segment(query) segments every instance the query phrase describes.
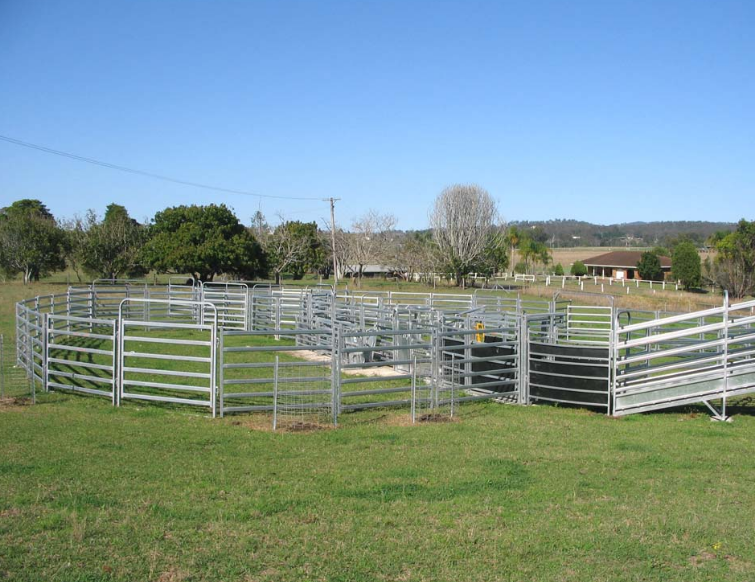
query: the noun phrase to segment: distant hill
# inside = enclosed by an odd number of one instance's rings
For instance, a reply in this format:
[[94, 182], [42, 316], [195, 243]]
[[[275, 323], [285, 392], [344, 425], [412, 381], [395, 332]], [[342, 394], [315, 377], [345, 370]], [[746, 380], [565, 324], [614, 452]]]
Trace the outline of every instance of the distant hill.
[[666, 246], [679, 237], [683, 235], [702, 247], [709, 236], [719, 231], [733, 231], [737, 223], [698, 221], [672, 221], [638, 222], [602, 225], [571, 219], [558, 219], [543, 221], [516, 221], [509, 224], [524, 230], [529, 229], [541, 229], [546, 233], [548, 245], [552, 247], [621, 246], [639, 247]]

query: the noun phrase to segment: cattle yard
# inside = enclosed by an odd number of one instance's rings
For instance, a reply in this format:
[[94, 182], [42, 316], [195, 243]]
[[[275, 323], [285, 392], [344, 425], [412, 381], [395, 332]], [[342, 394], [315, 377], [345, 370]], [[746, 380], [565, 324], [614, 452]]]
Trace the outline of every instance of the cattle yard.
[[203, 284], [182, 278], [162, 286], [124, 281], [103, 281], [19, 302], [16, 307], [16, 360], [30, 379], [32, 391], [63, 391], [108, 398], [116, 407], [133, 400], [205, 409], [212, 417], [255, 412], [272, 413], [272, 427], [338, 425], [339, 415], [369, 408], [404, 407], [414, 420], [452, 416], [460, 404], [478, 399], [513, 404], [547, 403], [585, 407], [616, 416], [703, 402], [716, 418], [726, 418], [727, 399], [755, 391], [755, 302], [741, 302], [684, 314], [615, 308], [612, 297], [577, 293], [538, 300], [499, 290], [478, 290], [472, 294], [357, 291], [334, 292], [331, 287], [296, 288], [229, 282]]

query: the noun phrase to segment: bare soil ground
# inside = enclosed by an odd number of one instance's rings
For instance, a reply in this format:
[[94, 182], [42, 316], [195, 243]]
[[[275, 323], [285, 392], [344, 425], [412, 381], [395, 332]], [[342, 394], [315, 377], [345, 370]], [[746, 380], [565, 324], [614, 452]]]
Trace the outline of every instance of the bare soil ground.
[[[343, 369], [342, 373], [349, 375], [365, 376], [372, 377], [388, 377], [400, 375], [401, 373], [394, 370], [392, 366], [387, 365], [385, 366], [372, 366], [360, 368], [353, 368]], [[319, 362], [325, 364], [330, 364], [331, 360], [329, 356], [312, 351], [286, 351], [285, 354], [311, 362]]]

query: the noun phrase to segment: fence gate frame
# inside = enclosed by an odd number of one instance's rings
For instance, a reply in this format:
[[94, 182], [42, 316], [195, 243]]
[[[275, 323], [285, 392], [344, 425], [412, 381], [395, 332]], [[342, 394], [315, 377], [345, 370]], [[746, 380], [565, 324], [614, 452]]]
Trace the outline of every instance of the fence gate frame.
[[[120, 303], [118, 319], [118, 392], [117, 403], [119, 407], [123, 400], [131, 399], [191, 405], [210, 408], [213, 419], [217, 414], [217, 387], [218, 337], [217, 310], [212, 303], [202, 302], [200, 306], [204, 316], [203, 322], [145, 321], [126, 319], [123, 315], [123, 308], [127, 303], [136, 302], [148, 304], [176, 305], [180, 307], [196, 306], [200, 302], [175, 300], [126, 298]], [[148, 373], [152, 371], [166, 376], [165, 370], [142, 368], [134, 369], [125, 365], [125, 357], [134, 357], [134, 352], [126, 353], [125, 342], [131, 340], [139, 340], [142, 336], [126, 336], [126, 327], [133, 327], [194, 330], [210, 333], [210, 340], [181, 340], [158, 338], [149, 338], [149, 343], [164, 344], [178, 344], [204, 346], [209, 348], [209, 356], [162, 355], [152, 354], [147, 357], [158, 359], [182, 360], [209, 364], [209, 373], [173, 373], [168, 375], [202, 378], [208, 380], [208, 386], [185, 386], [146, 381], [130, 381], [125, 379], [125, 372], [130, 371], [136, 373]], [[149, 388], [168, 389], [177, 386], [179, 390], [209, 394], [209, 400], [186, 399], [173, 396], [131, 393], [126, 392], [126, 385], [140, 386]], [[209, 319], [210, 323], [205, 323]]]
[[[110, 319], [99, 319], [51, 314], [45, 314], [45, 345], [44, 388], [49, 391], [51, 387], [59, 390], [104, 396], [110, 399], [113, 405], [117, 405], [118, 397], [117, 381], [118, 357], [118, 321]], [[111, 350], [57, 343], [56, 336], [103, 340], [111, 342]], [[110, 358], [110, 364], [99, 364], [77, 360], [70, 360], [64, 357], [51, 357], [51, 350], [105, 356]], [[74, 367], [110, 372], [109, 379], [103, 376], [95, 376], [83, 373], [69, 372], [55, 369], [54, 364], [67, 365]], [[103, 384], [111, 388], [108, 390], [78, 386], [51, 379], [51, 377], [67, 378], [71, 380], [81, 379], [96, 385]], [[93, 326], [109, 329], [109, 333], [91, 331]], [[72, 329], [72, 327], [85, 327], [87, 331]], [[56, 327], [56, 322], [63, 322], [63, 327]]]

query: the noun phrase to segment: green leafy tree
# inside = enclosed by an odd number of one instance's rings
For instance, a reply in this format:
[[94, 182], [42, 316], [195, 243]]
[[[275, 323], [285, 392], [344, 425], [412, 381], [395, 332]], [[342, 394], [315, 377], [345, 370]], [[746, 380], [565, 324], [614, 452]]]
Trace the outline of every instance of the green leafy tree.
[[691, 242], [681, 242], [675, 246], [672, 256], [672, 276], [682, 284], [685, 289], [698, 288], [701, 283], [701, 261], [695, 245]]
[[225, 273], [241, 278], [253, 279], [267, 273], [266, 261], [263, 250], [251, 231], [242, 225], [231, 209], [223, 204], [212, 206], [180, 206], [168, 208], [156, 214], [150, 229], [150, 238], [144, 248], [143, 257], [146, 265], [161, 272], [191, 273], [200, 281], [212, 281], [215, 275]]
[[515, 266], [515, 260], [516, 258], [515, 253], [519, 246], [522, 236], [522, 232], [515, 226], [509, 226], [506, 233], [506, 240], [509, 246], [509, 266], [513, 269]]
[[564, 274], [564, 269], [560, 262], [554, 266], [554, 275], [559, 276], [563, 276]]
[[654, 252], [643, 252], [637, 265], [638, 274], [642, 280], [659, 281], [663, 279], [663, 274], [659, 257]]
[[718, 255], [713, 267], [713, 275], [716, 282], [734, 298], [741, 298], [755, 292], [755, 221], [747, 221], [743, 219], [738, 224], [736, 230], [722, 238], [717, 245]]
[[526, 271], [530, 272], [535, 270], [536, 266], [540, 263], [546, 267], [551, 261], [550, 251], [545, 242], [533, 238], [527, 233], [523, 233], [519, 241], [519, 254], [526, 267]]
[[24, 284], [35, 281], [51, 272], [65, 268], [65, 235], [46, 206], [38, 200], [26, 199], [17, 201], [0, 211], [0, 267], [8, 275], [23, 274]]
[[478, 262], [473, 265], [473, 271], [479, 274], [489, 277], [493, 276], [497, 273], [504, 271], [508, 268], [509, 260], [509, 256], [508, 251], [509, 247], [509, 243], [501, 229], [497, 229], [489, 234], [486, 249]]
[[731, 232], [731, 231], [722, 230], [718, 230], [709, 236], [706, 241], [706, 244], [711, 247], [717, 247], [719, 243], [723, 241]]
[[80, 268], [95, 277], [115, 279], [124, 275], [133, 276], [143, 275], [146, 271], [141, 261], [142, 248], [147, 238], [147, 229], [130, 217], [125, 207], [111, 203], [107, 208], [104, 218], [100, 221], [95, 212], [90, 210], [83, 220], [76, 219], [68, 229], [69, 247], [68, 257], [78, 276]]
[[61, 226], [65, 234], [65, 259], [69, 268], [73, 270], [79, 282], [83, 282], [85, 273], [83, 264], [86, 258], [88, 236], [90, 227], [97, 223], [98, 219], [96, 213], [90, 209], [83, 218], [79, 216], [66, 220], [61, 221]]
[[[671, 256], [672, 253], [670, 252], [668, 248], [661, 246], [655, 246], [651, 251], [659, 257], [666, 257]], [[685, 242], [689, 242], [687, 241], [682, 241]]]
[[571, 267], [571, 275], [579, 277], [586, 275], [588, 271], [587, 268], [583, 262], [578, 260], [573, 263]]

